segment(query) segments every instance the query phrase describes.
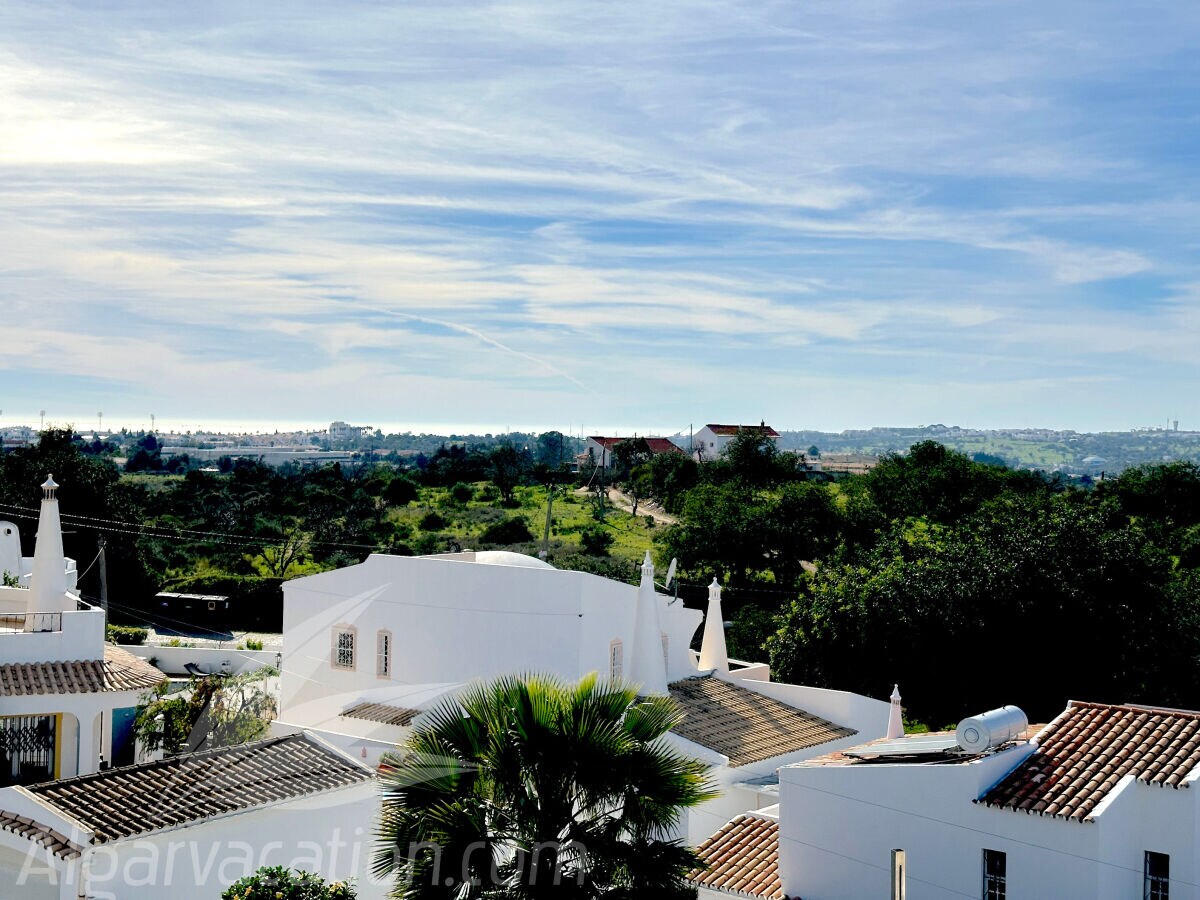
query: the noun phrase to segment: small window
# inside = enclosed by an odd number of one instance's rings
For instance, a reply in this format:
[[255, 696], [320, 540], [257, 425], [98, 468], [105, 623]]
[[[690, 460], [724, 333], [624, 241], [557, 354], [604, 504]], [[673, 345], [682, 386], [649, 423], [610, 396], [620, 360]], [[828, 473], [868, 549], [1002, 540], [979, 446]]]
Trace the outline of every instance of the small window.
[[1157, 852], [1147, 851], [1144, 856], [1144, 900], [1169, 900], [1169, 855]]
[[1006, 853], [999, 851], [983, 849], [983, 900], [1006, 900]]
[[666, 632], [662, 632], [661, 635], [662, 650], [664, 662], [664, 666], [669, 670], [669, 638]]
[[339, 626], [334, 629], [334, 638], [332, 658], [331, 662], [334, 668], [349, 670], [354, 670], [355, 666], [356, 642], [356, 631], [353, 627]]
[[390, 678], [391, 674], [391, 634], [387, 631], [379, 631], [377, 635], [377, 676], [384, 678]]
[[617, 639], [611, 642], [610, 647], [610, 678], [614, 680], [619, 679], [623, 677], [623, 644], [621, 640]]

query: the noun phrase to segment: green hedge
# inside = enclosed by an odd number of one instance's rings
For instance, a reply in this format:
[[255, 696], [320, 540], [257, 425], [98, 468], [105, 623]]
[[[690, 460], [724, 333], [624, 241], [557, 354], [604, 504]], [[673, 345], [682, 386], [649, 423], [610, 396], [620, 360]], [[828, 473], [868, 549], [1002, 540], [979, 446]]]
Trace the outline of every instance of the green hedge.
[[108, 641], [123, 645], [143, 645], [148, 637], [147, 629], [132, 626], [106, 625], [106, 637]]

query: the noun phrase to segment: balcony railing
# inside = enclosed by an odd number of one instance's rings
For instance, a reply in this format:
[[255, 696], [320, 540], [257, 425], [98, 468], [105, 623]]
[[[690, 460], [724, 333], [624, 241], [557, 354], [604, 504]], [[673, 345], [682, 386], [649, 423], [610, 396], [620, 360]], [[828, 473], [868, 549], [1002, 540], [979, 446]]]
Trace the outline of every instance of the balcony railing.
[[6, 614], [0, 615], [0, 633], [39, 632], [55, 632], [62, 631], [62, 613], [26, 613], [22, 614]]

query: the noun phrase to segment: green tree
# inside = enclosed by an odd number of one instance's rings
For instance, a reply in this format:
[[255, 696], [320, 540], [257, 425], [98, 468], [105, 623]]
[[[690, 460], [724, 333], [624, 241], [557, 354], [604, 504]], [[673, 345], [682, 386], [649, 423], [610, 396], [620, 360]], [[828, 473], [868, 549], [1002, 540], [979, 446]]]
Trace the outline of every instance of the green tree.
[[254, 672], [228, 677], [213, 675], [193, 678], [186, 692], [168, 694], [166, 683], [159, 685], [137, 709], [134, 727], [138, 740], [152, 750], [163, 749], [166, 754], [235, 745], [263, 737], [277, 712], [274, 697], [264, 689], [264, 680], [277, 674], [276, 670], [265, 667]]
[[424, 722], [385, 766], [376, 874], [395, 876], [397, 898], [629, 898], [694, 896], [683, 878], [697, 859], [685, 846], [669, 837], [681, 812], [713, 796], [704, 765], [672, 750], [661, 738], [681, 720], [673, 702], [667, 697], [638, 698], [635, 686], [598, 681], [594, 674], [575, 684], [543, 676], [509, 677], [476, 686], [426, 714]]
[[492, 481], [500, 492], [503, 505], [515, 506], [515, 490], [522, 480], [528, 469], [527, 462], [523, 453], [510, 443], [504, 443], [494, 448], [489, 458], [489, 467]]

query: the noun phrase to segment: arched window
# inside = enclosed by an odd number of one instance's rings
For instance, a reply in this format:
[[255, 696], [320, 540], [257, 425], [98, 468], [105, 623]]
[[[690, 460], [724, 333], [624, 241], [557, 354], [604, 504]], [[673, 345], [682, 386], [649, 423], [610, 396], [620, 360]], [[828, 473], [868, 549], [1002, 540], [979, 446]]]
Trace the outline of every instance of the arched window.
[[392, 634], [388, 631], [382, 630], [377, 633], [377, 676], [381, 678], [391, 678], [391, 672]]
[[610, 678], [614, 680], [619, 679], [623, 677], [623, 642], [619, 639], [614, 639], [610, 645]]
[[332, 637], [331, 664], [333, 668], [352, 671], [356, 668], [356, 645], [357, 629], [353, 626], [343, 624], [334, 627]]

